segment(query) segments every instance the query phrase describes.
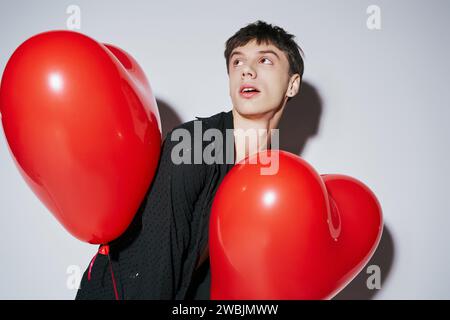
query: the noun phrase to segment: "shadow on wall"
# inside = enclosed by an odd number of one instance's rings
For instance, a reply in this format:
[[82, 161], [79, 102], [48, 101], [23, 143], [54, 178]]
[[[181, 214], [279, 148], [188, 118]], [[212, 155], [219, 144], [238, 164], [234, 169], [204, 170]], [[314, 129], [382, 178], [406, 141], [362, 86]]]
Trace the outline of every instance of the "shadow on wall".
[[280, 149], [290, 152], [297, 155], [301, 155], [303, 151], [308, 139], [318, 133], [319, 125], [323, 107], [321, 99], [316, 89], [310, 84], [304, 81], [302, 84], [300, 92], [288, 102], [279, 123], [280, 143]]
[[[390, 273], [393, 262], [395, 250], [392, 235], [390, 231], [386, 225], [384, 225], [383, 233], [376, 251], [370, 260], [360, 273], [339, 293], [332, 300], [366, 300], [373, 299], [377, 294], [382, 289], [385, 282]], [[371, 274], [366, 273], [367, 267], [371, 265], [375, 265], [379, 266], [381, 274], [381, 289], [379, 290], [375, 289], [369, 290], [366, 283]]]
[[162, 137], [163, 141], [164, 139], [169, 132], [174, 128], [181, 124], [182, 124], [182, 120], [175, 110], [165, 102], [162, 100], [157, 98], [156, 100], [158, 107], [159, 110], [162, 129]]

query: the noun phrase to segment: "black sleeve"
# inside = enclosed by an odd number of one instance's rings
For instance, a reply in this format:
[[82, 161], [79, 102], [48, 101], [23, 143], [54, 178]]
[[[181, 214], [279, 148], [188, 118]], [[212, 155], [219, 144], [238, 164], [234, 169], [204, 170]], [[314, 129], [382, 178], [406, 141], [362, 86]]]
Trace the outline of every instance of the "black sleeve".
[[[188, 267], [197, 256], [197, 252], [192, 252], [195, 247], [194, 242], [197, 237], [192, 234], [192, 225], [196, 219], [195, 215], [196, 207], [203, 207], [198, 198], [204, 187], [207, 173], [204, 165], [198, 164], [174, 164], [171, 158], [172, 149], [179, 142], [171, 141], [172, 131], [163, 143], [160, 161], [153, 181], [133, 221], [128, 228], [126, 232], [117, 239], [110, 243], [110, 255], [120, 299], [173, 299], [177, 296], [177, 292], [188, 283], [186, 279]], [[75, 299], [115, 299], [108, 256], [98, 254], [92, 269], [90, 282], [87, 278], [89, 266], [84, 273]], [[185, 128], [192, 133], [192, 123], [186, 123]]]

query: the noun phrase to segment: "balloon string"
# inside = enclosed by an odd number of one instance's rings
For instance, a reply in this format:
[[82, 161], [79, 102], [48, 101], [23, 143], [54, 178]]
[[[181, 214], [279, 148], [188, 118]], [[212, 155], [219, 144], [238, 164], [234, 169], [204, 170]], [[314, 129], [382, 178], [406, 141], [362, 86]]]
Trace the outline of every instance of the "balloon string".
[[88, 276], [88, 281], [92, 280], [91, 279], [91, 272], [97, 256], [99, 255], [97, 254], [107, 255], [108, 257], [111, 275], [114, 290], [115, 298], [116, 300], [120, 300], [118, 294], [117, 287], [113, 270], [112, 266], [112, 262], [110, 256], [110, 250], [109, 245], [101, 245], [98, 251], [92, 259], [89, 265]]
[[99, 254], [105, 255], [109, 254], [109, 245], [101, 245], [98, 250], [94, 257], [92, 259], [89, 265], [88, 276], [88, 280], [89, 282], [91, 278], [91, 274], [93, 266], [95, 262], [96, 258], [98, 255]]
[[98, 251], [93, 258], [92, 257], [91, 261], [89, 265], [88, 276], [88, 281], [92, 280], [91, 279], [91, 274], [92, 268], [96, 259], [97, 255], [98, 255]]
[[118, 295], [117, 288], [114, 275], [112, 265], [112, 263], [110, 258], [110, 254], [108, 252], [108, 256], [110, 267], [111, 276], [114, 289], [115, 296], [116, 300], [120, 300]]

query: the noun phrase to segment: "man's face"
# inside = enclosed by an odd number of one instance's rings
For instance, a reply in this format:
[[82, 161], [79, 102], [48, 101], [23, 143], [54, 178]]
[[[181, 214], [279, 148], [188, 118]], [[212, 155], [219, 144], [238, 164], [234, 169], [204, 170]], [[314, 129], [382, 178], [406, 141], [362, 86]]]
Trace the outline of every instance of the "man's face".
[[[258, 117], [271, 114], [283, 106], [286, 100], [291, 81], [289, 74], [289, 63], [286, 54], [275, 46], [271, 44], [261, 43], [259, 46], [254, 39], [242, 47], [238, 47], [233, 50], [230, 56], [229, 65], [229, 82], [230, 96], [234, 107], [242, 116], [249, 117]], [[247, 89], [242, 88], [249, 86], [257, 90]]]

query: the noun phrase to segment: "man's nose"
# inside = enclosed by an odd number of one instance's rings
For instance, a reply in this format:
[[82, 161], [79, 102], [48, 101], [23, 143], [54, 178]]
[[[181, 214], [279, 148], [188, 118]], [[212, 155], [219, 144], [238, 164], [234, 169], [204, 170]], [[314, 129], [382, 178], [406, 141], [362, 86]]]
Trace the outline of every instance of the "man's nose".
[[247, 65], [242, 71], [242, 76], [241, 74], [242, 79], [247, 78], [245, 77], [250, 76], [250, 78], [255, 78], [256, 76], [256, 72], [251, 66]]

